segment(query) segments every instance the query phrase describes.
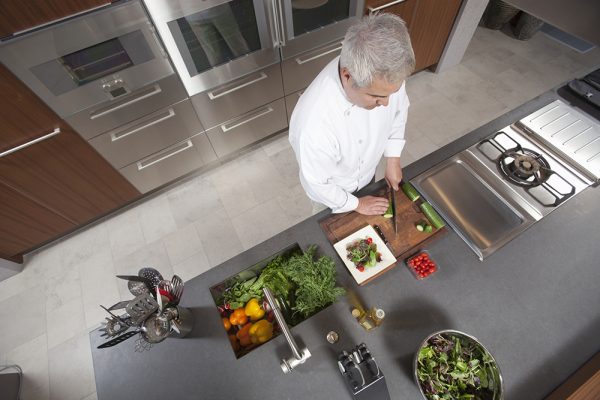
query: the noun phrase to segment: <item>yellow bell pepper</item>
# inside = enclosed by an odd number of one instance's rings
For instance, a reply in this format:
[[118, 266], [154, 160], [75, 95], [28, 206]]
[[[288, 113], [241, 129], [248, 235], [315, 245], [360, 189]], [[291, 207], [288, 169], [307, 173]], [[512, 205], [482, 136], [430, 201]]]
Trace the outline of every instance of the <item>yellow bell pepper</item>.
[[256, 298], [252, 298], [252, 299], [248, 301], [245, 307], [245, 314], [253, 321], [257, 321], [264, 317], [265, 313], [261, 306]]
[[249, 332], [252, 343], [256, 344], [260, 344], [265, 342], [272, 338], [273, 334], [273, 324], [264, 319], [255, 323], [250, 327]]

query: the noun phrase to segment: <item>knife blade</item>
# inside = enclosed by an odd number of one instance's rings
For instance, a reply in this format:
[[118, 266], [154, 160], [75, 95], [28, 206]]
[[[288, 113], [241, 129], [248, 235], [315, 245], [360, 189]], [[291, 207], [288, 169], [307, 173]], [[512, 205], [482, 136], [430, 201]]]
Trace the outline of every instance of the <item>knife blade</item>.
[[373, 225], [373, 227], [376, 232], [380, 237], [384, 243], [392, 253], [393, 254], [394, 252], [386, 237], [383, 233], [379, 225]]
[[394, 233], [397, 234], [397, 221], [396, 196], [396, 191], [392, 188], [390, 188], [390, 197], [392, 205], [392, 213], [393, 211], [392, 221], [394, 229]]

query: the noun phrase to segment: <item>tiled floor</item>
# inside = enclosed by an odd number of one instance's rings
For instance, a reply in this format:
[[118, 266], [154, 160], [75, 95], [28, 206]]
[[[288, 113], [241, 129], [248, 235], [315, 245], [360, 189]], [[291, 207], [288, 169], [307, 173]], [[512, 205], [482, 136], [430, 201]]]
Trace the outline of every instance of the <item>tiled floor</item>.
[[[297, 165], [285, 133], [257, 146], [236, 159], [115, 215], [76, 234], [28, 256], [23, 272], [0, 283], [0, 365], [18, 363], [25, 372], [23, 399], [40, 399], [75, 400], [96, 398], [88, 331], [99, 325], [105, 316], [98, 304], [110, 305], [119, 300], [131, 298], [124, 281], [116, 279], [114, 275], [136, 273], [142, 265], [153, 265], [169, 278], [174, 272], [187, 280], [310, 216], [313, 209], [299, 184]], [[526, 42], [517, 41], [500, 32], [479, 28], [461, 64], [439, 75], [424, 71], [408, 79], [408, 91], [411, 101], [407, 131], [408, 144], [403, 156], [406, 165], [562, 82], [579, 75], [600, 64], [600, 48], [581, 55], [540, 34]]]

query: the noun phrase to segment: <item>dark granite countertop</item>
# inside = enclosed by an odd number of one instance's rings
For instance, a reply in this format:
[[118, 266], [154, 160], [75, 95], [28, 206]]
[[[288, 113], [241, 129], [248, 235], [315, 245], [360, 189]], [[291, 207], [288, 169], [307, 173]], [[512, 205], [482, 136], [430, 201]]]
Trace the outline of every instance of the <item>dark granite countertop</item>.
[[[506, 399], [542, 399], [600, 349], [600, 247], [598, 243], [600, 220], [600, 188], [589, 187], [482, 262], [455, 233], [451, 232], [427, 248], [440, 266], [440, 271], [423, 281], [416, 280], [402, 264], [365, 286], [358, 288], [317, 224], [329, 211], [322, 212], [187, 282], [182, 304], [193, 309], [196, 327], [187, 339], [167, 339], [146, 353], [134, 353], [134, 338], [110, 349], [97, 350], [96, 346], [104, 341], [95, 330], [90, 335], [98, 398], [102, 400], [143, 399], [351, 399], [336, 363], [338, 352], [364, 341], [381, 366], [392, 399], [419, 399], [420, 395], [413, 378], [412, 364], [415, 351], [422, 340], [433, 331], [449, 328], [461, 330], [478, 338], [494, 355], [503, 371]], [[321, 252], [336, 259], [339, 284], [356, 290], [368, 306], [377, 305], [386, 311], [385, 323], [373, 331], [365, 332], [352, 317], [347, 299], [343, 299], [292, 329], [292, 333], [300, 344], [308, 347], [313, 356], [290, 374], [284, 375], [279, 366], [281, 358], [291, 355], [283, 334], [238, 360], [234, 357], [208, 288], [297, 241], [302, 248], [317, 243]], [[409, 179], [503, 127], [547, 104], [557, 97], [557, 92], [551, 91], [500, 117], [430, 155], [406, 167], [403, 174]], [[324, 338], [330, 330], [338, 331], [341, 339], [334, 346]], [[375, 190], [384, 184], [378, 181], [365, 191]]]

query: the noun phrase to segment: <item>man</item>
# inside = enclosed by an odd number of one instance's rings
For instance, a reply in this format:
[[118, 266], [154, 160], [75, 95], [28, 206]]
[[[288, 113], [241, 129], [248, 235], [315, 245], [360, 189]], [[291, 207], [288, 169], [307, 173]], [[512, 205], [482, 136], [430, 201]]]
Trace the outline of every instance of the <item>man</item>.
[[290, 141], [299, 162], [301, 183], [311, 201], [326, 205], [335, 213], [354, 211], [367, 215], [383, 214], [388, 206], [388, 199], [370, 196], [358, 198], [352, 194], [372, 181], [377, 166], [382, 156], [387, 157], [385, 179], [394, 190], [398, 190], [402, 175], [400, 155], [405, 143], [404, 134], [409, 104], [404, 81], [414, 70], [414, 55], [405, 23], [398, 17], [391, 14], [380, 14], [365, 17], [349, 29], [344, 39], [341, 55], [328, 64], [315, 79], [300, 98], [291, 117], [290, 128]]

